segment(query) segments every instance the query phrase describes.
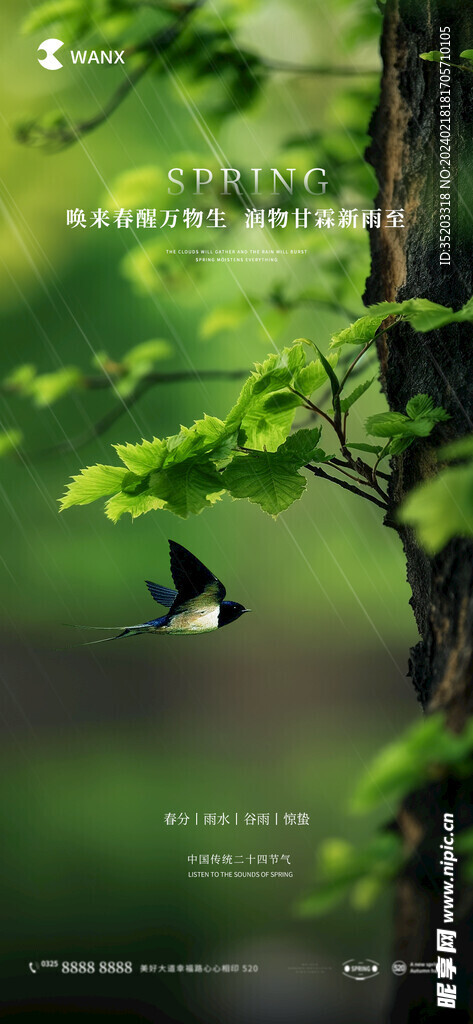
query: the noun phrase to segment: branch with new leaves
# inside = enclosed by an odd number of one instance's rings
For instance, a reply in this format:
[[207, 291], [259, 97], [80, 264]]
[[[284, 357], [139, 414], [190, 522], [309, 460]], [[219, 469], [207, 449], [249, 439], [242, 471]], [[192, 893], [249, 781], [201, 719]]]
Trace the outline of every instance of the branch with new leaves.
[[[425, 333], [451, 323], [473, 322], [473, 299], [458, 312], [425, 299], [413, 299], [400, 303], [382, 303], [371, 308], [367, 315], [333, 336], [326, 356], [313, 341], [298, 338], [292, 346], [256, 365], [225, 421], [209, 415], [170, 437], [114, 446], [122, 465], [94, 465], [83, 470], [71, 481], [60, 504], [63, 509], [105, 498], [105, 514], [115, 523], [126, 511], [134, 518], [152, 510], [165, 509], [185, 518], [212, 506], [226, 494], [235, 499], [246, 498], [274, 517], [299, 500], [308, 483], [302, 470], [349, 490], [380, 507], [388, 515], [387, 522], [393, 526], [391, 502], [380, 465], [386, 458], [402, 455], [417, 439], [430, 437], [437, 424], [448, 421], [450, 415], [427, 395], [414, 395], [407, 404], [405, 412], [385, 411], [369, 417], [365, 425], [368, 438], [352, 439], [349, 431], [350, 411], [375, 380], [370, 376], [350, 391], [351, 377], [380, 334], [393, 329], [401, 321], [406, 321], [418, 332]], [[323, 427], [293, 429], [295, 414], [302, 408], [321, 418]], [[340, 353], [344, 346], [354, 346], [356, 353], [343, 373], [337, 373]], [[316, 402], [316, 392], [325, 390], [329, 386], [328, 408]]]

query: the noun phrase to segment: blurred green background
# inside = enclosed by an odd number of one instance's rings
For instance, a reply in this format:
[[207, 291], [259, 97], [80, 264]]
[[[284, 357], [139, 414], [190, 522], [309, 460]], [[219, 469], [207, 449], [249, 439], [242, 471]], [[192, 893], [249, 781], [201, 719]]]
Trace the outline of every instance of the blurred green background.
[[[322, 481], [310, 481], [304, 498], [275, 522], [248, 503], [223, 502], [189, 522], [161, 512], [111, 525], [97, 505], [57, 514], [57, 501], [69, 476], [87, 463], [116, 461], [110, 443], [167, 435], [206, 412], [224, 417], [239, 392], [239, 382], [195, 382], [155, 388], [105, 435], [82, 450], [47, 458], [43, 450], [86, 429], [114, 404], [111, 393], [75, 394], [42, 411], [27, 401], [0, 396], [1, 429], [21, 428], [28, 457], [1, 461], [1, 631], [2, 989], [12, 999], [32, 983], [34, 993], [126, 992], [143, 997], [184, 1021], [248, 1022], [378, 1021], [390, 975], [390, 897], [363, 913], [347, 906], [317, 921], [298, 918], [295, 907], [314, 881], [316, 847], [326, 836], [365, 838], [372, 824], [349, 816], [346, 809], [354, 780], [381, 746], [418, 713], [405, 673], [408, 648], [416, 639], [400, 542], [381, 522], [381, 511]], [[279, 312], [265, 298], [274, 287], [314, 289], [358, 312], [369, 261], [367, 237], [335, 231], [310, 242], [306, 258], [281, 260], [276, 267], [221, 265], [195, 277], [190, 264], [178, 260], [158, 278], [151, 271], [140, 291], [120, 265], [137, 243], [130, 234], [66, 229], [66, 208], [96, 209], [122, 173], [153, 165], [166, 172], [186, 150], [208, 167], [216, 139], [230, 166], [279, 166], [287, 137], [321, 134], [332, 141], [326, 206], [373, 205], [374, 183], [362, 160], [364, 134], [376, 96], [376, 80], [275, 74], [249, 109], [198, 130], [192, 103], [205, 113], [207, 101], [190, 75], [184, 86], [171, 76], [147, 79], [106, 125], [71, 148], [53, 155], [22, 147], [12, 137], [17, 118], [56, 106], [87, 114], [108, 94], [103, 70], [65, 69], [58, 80], [36, 64], [36, 47], [44, 36], [22, 37], [18, 30], [30, 4], [4, 2], [1, 70], [4, 105], [2, 131], [2, 377], [19, 363], [32, 362], [43, 372], [74, 364], [89, 370], [94, 351], [117, 357], [147, 338], [168, 338], [173, 350], [162, 369], [246, 368], [269, 351], [305, 334], [324, 346], [346, 319], [320, 305]], [[217, 634], [194, 639], [138, 637], [118, 646], [81, 649], [73, 646], [80, 637], [62, 623], [132, 623], [155, 613], [143, 579], [170, 584], [167, 543], [170, 536], [191, 549], [225, 581], [229, 596], [250, 606], [254, 613]], [[244, 43], [274, 59], [378, 67], [376, 5], [276, 2], [240, 4], [238, 31]], [[140, 963], [259, 963], [259, 975], [204, 978], [140, 975], [127, 979], [66, 979], [44, 972], [31, 979], [27, 962], [61, 958], [134, 960], [138, 972]], [[294, 879], [188, 879], [189, 853], [290, 853]], [[194, 827], [194, 812], [277, 812], [308, 811], [310, 827]], [[241, 300], [244, 291], [261, 298], [258, 315], [204, 339], [201, 325], [216, 307]], [[379, 979], [357, 988], [341, 978], [341, 963], [350, 957], [373, 957], [383, 965]], [[355, 421], [380, 408], [380, 395], [370, 391], [352, 413]], [[186, 828], [164, 826], [166, 811], [186, 811], [192, 819]], [[328, 967], [324, 974], [297, 973], [303, 962]], [[306, 151], [309, 168], [321, 143]], [[173, 238], [159, 238], [163, 251]]]

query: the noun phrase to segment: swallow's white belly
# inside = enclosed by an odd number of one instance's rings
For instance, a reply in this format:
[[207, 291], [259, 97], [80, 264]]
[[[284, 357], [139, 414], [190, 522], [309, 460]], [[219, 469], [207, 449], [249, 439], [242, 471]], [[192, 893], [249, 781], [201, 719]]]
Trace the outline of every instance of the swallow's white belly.
[[160, 628], [159, 632], [166, 632], [172, 634], [182, 634], [210, 632], [218, 628], [219, 606], [213, 608], [193, 611], [192, 612], [186, 611], [176, 614], [168, 624]]

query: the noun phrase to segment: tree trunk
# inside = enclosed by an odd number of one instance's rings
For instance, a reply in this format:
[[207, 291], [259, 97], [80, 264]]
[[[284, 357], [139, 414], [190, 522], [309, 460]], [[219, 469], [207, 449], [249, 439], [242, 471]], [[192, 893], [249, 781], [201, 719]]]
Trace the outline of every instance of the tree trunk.
[[[452, 67], [450, 74], [451, 118], [451, 264], [440, 263], [439, 218], [442, 189], [439, 163], [440, 99], [440, 65], [420, 60], [421, 52], [441, 49], [441, 30], [450, 27], [451, 60], [457, 63], [461, 50], [473, 46], [473, 0], [387, 0], [382, 42], [384, 69], [379, 104], [371, 123], [371, 144], [367, 155], [376, 172], [379, 185], [376, 207], [405, 210], [405, 228], [371, 230], [372, 267], [365, 294], [366, 304], [421, 296], [458, 309], [473, 293], [472, 200], [467, 163], [473, 176], [473, 74]], [[411, 652], [409, 673], [424, 711], [444, 710], [451, 729], [460, 731], [473, 708], [473, 543], [457, 538], [432, 560], [419, 548], [410, 530], [401, 530], [412, 604], [421, 640]], [[390, 498], [397, 504], [413, 486], [433, 473], [436, 462], [432, 452], [440, 443], [473, 431], [473, 328], [469, 325], [454, 325], [426, 335], [417, 334], [405, 323], [384, 335], [378, 346], [382, 385], [391, 409], [403, 411], [410, 396], [425, 392], [450, 412], [451, 420], [435, 429], [433, 439], [422, 440], [394, 461]], [[407, 800], [399, 816], [399, 826], [411, 858], [397, 888], [394, 960], [436, 961], [436, 929], [442, 926], [442, 872], [439, 849], [445, 811], [455, 814], [455, 831], [473, 825], [472, 778], [460, 782], [438, 782]], [[473, 977], [472, 892], [457, 880], [455, 891], [456, 949], [458, 1009], [454, 1020], [473, 1020], [473, 995], [467, 979]], [[431, 1020], [447, 1010], [436, 1010], [436, 976], [408, 973], [396, 980], [391, 1020], [397, 1024]]]

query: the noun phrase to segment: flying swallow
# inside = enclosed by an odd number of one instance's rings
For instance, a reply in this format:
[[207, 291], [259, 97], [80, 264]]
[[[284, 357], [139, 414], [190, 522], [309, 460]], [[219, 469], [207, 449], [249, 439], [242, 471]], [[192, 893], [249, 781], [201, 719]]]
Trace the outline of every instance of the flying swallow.
[[[250, 610], [236, 602], [224, 600], [226, 593], [225, 587], [209, 569], [189, 551], [175, 541], [169, 540], [171, 572], [176, 589], [170, 589], [149, 581], [145, 581], [150, 594], [157, 603], [170, 609], [166, 614], [140, 624], [125, 627], [115, 636], [87, 643], [100, 643], [142, 633], [181, 635], [191, 635], [213, 631], [235, 620]], [[91, 627], [105, 629], [114, 627]]]

